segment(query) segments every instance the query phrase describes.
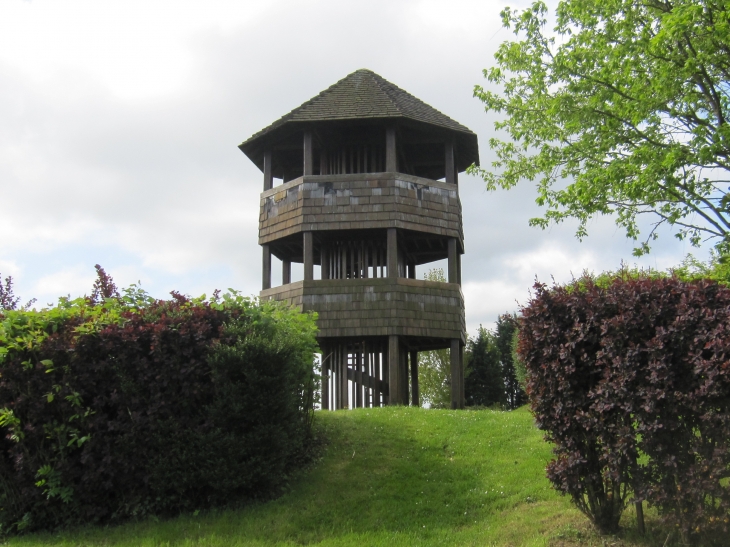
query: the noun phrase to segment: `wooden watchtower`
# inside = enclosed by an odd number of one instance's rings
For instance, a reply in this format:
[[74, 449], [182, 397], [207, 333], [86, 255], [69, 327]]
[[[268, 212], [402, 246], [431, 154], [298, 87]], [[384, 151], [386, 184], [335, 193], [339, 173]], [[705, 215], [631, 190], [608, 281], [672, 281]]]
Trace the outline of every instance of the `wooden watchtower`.
[[[369, 70], [357, 70], [243, 142], [239, 147], [262, 171], [264, 180], [260, 203], [259, 242], [263, 250], [263, 285], [260, 298], [288, 301], [302, 310], [318, 312], [319, 341], [322, 352], [322, 409], [418, 403], [418, 351], [450, 348], [452, 408], [464, 407], [463, 352], [465, 341], [464, 299], [461, 289], [461, 255], [465, 251], [457, 174], [479, 160], [477, 137], [473, 132]], [[448, 278], [446, 283], [416, 279], [416, 266], [448, 258]], [[272, 255], [282, 261], [282, 284], [272, 288], [271, 271]], [[303, 263], [303, 280], [291, 283], [291, 263]]]

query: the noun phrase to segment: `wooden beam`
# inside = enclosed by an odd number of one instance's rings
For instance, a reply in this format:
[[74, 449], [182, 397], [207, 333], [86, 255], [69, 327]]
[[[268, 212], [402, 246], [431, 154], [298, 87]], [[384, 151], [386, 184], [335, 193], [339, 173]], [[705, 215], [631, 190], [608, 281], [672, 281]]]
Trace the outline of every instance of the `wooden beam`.
[[313, 238], [313, 234], [310, 230], [303, 233], [303, 250], [304, 258], [303, 256], [304, 268], [304, 280], [309, 281], [313, 280], [314, 270], [314, 259]]
[[405, 403], [401, 398], [401, 381], [400, 374], [401, 370], [400, 363], [400, 352], [398, 336], [389, 336], [388, 342], [389, 394], [389, 405], [401, 405]]
[[264, 162], [264, 170], [263, 168], [264, 180], [263, 187], [264, 191], [271, 189], [273, 186], [272, 158], [272, 151], [267, 149], [264, 153], [263, 164]]
[[271, 251], [269, 245], [262, 245], [262, 257], [263, 261], [262, 266], [262, 290], [271, 289]]
[[464, 346], [460, 344], [459, 355], [459, 368], [460, 380], [459, 384], [460, 388], [460, 409], [465, 409], [465, 393], [464, 370], [465, 366], [464, 359]]
[[453, 141], [449, 140], [444, 143], [445, 155], [445, 183], [456, 184], [455, 174], [456, 170], [455, 165], [454, 149], [454, 145]]
[[397, 172], [396, 138], [395, 127], [388, 127], [386, 130], [386, 159], [385, 172]]
[[282, 260], [282, 285], [291, 284], [291, 260]]
[[328, 248], [326, 244], [321, 244], [320, 247], [321, 279], [325, 280], [329, 278], [329, 262], [330, 260]]
[[304, 131], [304, 156], [303, 175], [305, 176], [313, 174], [313, 144], [312, 133], [309, 131]]
[[456, 238], [449, 238], [448, 241], [448, 279], [447, 279], [449, 283], [458, 283], [458, 255], [457, 242]]
[[418, 376], [418, 351], [411, 351], [410, 354], [411, 389], [411, 404], [416, 407], [420, 407], [420, 398]]
[[321, 406], [322, 410], [329, 410], [329, 391], [330, 377], [328, 369], [331, 367], [330, 363], [331, 355], [328, 355], [328, 348], [326, 343], [320, 343], [321, 351]]
[[451, 339], [450, 352], [451, 394], [451, 409], [457, 409], [462, 408], [462, 389], [461, 385], [463, 376], [461, 371], [460, 360], [460, 340], [457, 338]]
[[387, 235], [387, 256], [386, 260], [387, 270], [387, 278], [398, 278], [398, 256], [397, 233], [396, 228], [388, 228]]

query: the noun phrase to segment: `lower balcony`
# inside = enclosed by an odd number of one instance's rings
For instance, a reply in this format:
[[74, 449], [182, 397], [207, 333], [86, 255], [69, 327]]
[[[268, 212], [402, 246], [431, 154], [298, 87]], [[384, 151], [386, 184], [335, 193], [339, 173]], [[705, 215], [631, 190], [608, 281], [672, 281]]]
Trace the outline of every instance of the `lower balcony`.
[[465, 343], [465, 322], [463, 294], [458, 284], [403, 278], [378, 278], [374, 279], [345, 279], [300, 281], [261, 291], [260, 296], [262, 300], [285, 301], [305, 312], [314, 311], [318, 313], [319, 336], [323, 338], [337, 337], [402, 336], [436, 339], [460, 339]]

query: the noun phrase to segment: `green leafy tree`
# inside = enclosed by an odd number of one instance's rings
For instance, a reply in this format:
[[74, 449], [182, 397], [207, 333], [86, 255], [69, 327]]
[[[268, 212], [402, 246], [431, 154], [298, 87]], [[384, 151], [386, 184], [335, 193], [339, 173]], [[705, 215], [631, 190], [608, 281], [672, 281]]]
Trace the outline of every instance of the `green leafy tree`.
[[441, 349], [419, 353], [419, 389], [421, 400], [421, 404], [427, 405], [431, 408], [451, 408], [450, 356], [449, 349]]
[[497, 320], [494, 335], [496, 345], [499, 351], [499, 357], [502, 369], [502, 373], [505, 389], [507, 406], [511, 409], [517, 408], [527, 402], [526, 396], [524, 390], [519, 381], [516, 370], [512, 347], [513, 338], [517, 330], [517, 316], [514, 314], [506, 313], [499, 316]]
[[468, 356], [466, 365], [468, 372], [465, 379], [465, 397], [467, 406], [491, 406], [496, 405], [505, 406], [507, 401], [500, 350], [498, 344], [496, 335], [480, 325], [476, 338], [471, 338], [468, 342]]
[[[537, 182], [537, 203], [546, 208], [544, 216], [531, 219], [530, 224], [544, 228], [569, 218], [578, 219], [577, 238], [587, 236], [587, 223], [594, 216], [612, 214], [630, 239], [638, 240], [635, 255], [647, 253], [659, 227], [667, 224], [677, 237], [697, 246], [711, 238], [721, 253], [730, 252], [730, 126], [730, 4], [725, 0], [564, 0], [558, 4], [553, 31], [547, 25], [547, 7], [540, 0], [524, 11], [502, 10], [503, 25], [512, 29], [519, 40], [502, 43], [495, 56], [496, 66], [484, 71], [485, 77], [501, 91], [492, 91], [476, 85], [475, 96], [485, 103], [485, 109], [506, 116], [494, 126], [506, 132], [507, 139], [492, 138], [490, 145], [498, 155], [490, 170], [472, 166], [471, 172], [483, 176], [489, 189], [514, 187], [522, 179]], [[640, 237], [639, 218], [652, 217], [652, 228]]]
[[[451, 400], [450, 361], [450, 351], [446, 349], [419, 352], [419, 390], [422, 404], [427, 405], [431, 408], [450, 408]], [[430, 270], [424, 274], [424, 279], [429, 281], [446, 282], [444, 271], [440, 267]]]

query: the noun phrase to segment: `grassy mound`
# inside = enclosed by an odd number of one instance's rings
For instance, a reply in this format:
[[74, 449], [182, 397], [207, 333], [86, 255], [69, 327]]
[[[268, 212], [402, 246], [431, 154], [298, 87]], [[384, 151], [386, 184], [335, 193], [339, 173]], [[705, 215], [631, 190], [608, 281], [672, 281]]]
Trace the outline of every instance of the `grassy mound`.
[[[240, 509], [188, 515], [161, 522], [152, 520], [109, 528], [91, 528], [10, 539], [10, 546], [72, 545], [101, 546], [230, 546], [319, 545], [323, 546], [514, 545], [651, 545], [663, 543], [655, 538], [637, 544], [628, 539], [600, 538], [587, 528], [585, 518], [551, 489], [543, 473], [551, 452], [526, 409], [511, 412], [430, 410], [409, 408], [386, 408], [317, 413], [318, 433], [328, 441], [320, 461], [291, 480], [289, 491], [277, 500]], [[623, 525], [633, 527], [630, 514], [625, 515]]]

